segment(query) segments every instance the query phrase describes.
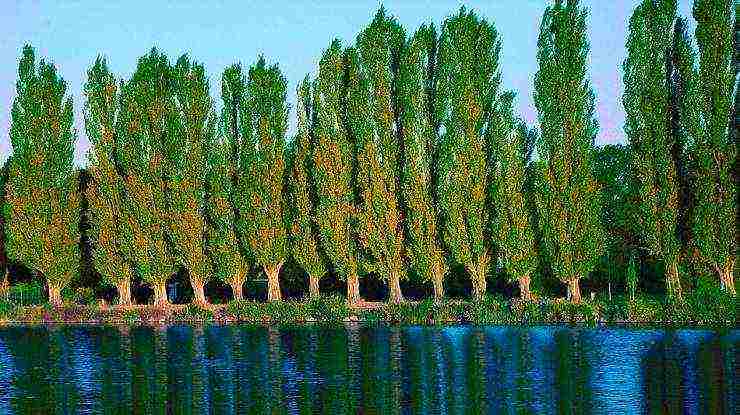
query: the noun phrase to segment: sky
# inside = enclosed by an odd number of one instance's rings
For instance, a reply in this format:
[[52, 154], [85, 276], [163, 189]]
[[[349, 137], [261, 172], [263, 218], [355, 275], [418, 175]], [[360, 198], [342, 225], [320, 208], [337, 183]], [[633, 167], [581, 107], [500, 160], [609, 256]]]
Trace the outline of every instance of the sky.
[[[519, 114], [530, 123], [535, 123], [537, 116], [532, 97], [533, 79], [537, 70], [536, 47], [540, 21], [548, 0], [480, 0], [472, 1], [432, 0], [327, 0], [159, 1], [155, 0], [103, 1], [84, 0], [42, 1], [13, 0], [4, 5], [0, 21], [0, 160], [5, 160], [11, 151], [9, 139], [10, 111], [15, 92], [18, 59], [24, 44], [29, 43], [36, 49], [36, 55], [54, 63], [67, 84], [74, 101], [75, 123], [78, 138], [75, 149], [75, 163], [83, 167], [90, 144], [84, 133], [82, 88], [86, 80], [86, 72], [98, 54], [106, 55], [111, 70], [120, 78], [127, 78], [133, 73], [137, 59], [155, 46], [167, 53], [173, 63], [184, 52], [204, 64], [211, 83], [211, 95], [220, 108], [220, 75], [229, 64], [239, 62], [248, 67], [262, 53], [270, 63], [277, 63], [289, 82], [288, 101], [294, 103], [296, 83], [308, 73], [315, 73], [321, 53], [335, 37], [346, 45], [354, 41], [359, 31], [368, 24], [382, 3], [391, 15], [396, 16], [409, 35], [424, 22], [433, 22], [439, 27], [446, 17], [457, 12], [460, 6], [471, 8], [494, 23], [502, 40], [501, 65], [503, 88], [516, 91]], [[585, 0], [581, 3], [589, 8], [590, 74], [597, 101], [597, 114], [600, 126], [597, 144], [624, 142], [621, 71], [628, 18], [639, 0]], [[679, 14], [690, 17], [690, 0], [679, 0]], [[290, 134], [295, 128], [295, 111], [291, 111]], [[692, 34], [695, 26], [691, 18]]]

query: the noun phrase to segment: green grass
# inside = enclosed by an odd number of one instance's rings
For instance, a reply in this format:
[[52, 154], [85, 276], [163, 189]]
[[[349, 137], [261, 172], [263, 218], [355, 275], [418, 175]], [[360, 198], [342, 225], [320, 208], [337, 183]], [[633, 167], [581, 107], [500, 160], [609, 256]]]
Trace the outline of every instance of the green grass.
[[478, 325], [522, 325], [567, 324], [591, 325], [602, 324], [635, 324], [701, 326], [735, 326], [737, 321], [737, 300], [713, 289], [693, 291], [682, 303], [669, 303], [659, 297], [639, 296], [633, 301], [624, 296], [615, 296], [611, 301], [602, 297], [576, 305], [559, 299], [542, 298], [528, 302], [489, 295], [479, 302], [457, 300], [406, 302], [399, 304], [384, 304], [378, 308], [350, 309], [343, 298], [338, 296], [323, 296], [303, 301], [293, 300], [264, 303], [252, 301], [233, 301], [222, 307], [204, 307], [192, 304], [187, 306], [158, 308], [142, 307], [127, 309], [109, 308], [71, 303], [56, 308], [50, 305], [21, 307], [7, 300], [0, 300], [0, 321], [28, 323], [63, 322], [123, 323], [200, 322], [245, 322], [259, 324], [293, 325], [298, 324], [337, 324], [347, 321], [357, 321], [372, 324], [415, 325], [437, 325], [467, 323]]

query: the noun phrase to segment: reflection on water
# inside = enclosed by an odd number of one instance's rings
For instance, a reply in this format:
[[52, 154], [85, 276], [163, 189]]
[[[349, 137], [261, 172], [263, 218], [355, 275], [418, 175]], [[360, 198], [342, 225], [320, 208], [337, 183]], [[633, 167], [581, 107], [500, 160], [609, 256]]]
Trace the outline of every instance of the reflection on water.
[[233, 325], [229, 326], [112, 327], [46, 326], [0, 328], [0, 414], [50, 413], [231, 414], [247, 413], [330, 414], [595, 413], [736, 414], [739, 331], [596, 329], [553, 327], [516, 328], [502, 327], [363, 327], [355, 325], [331, 328], [302, 327], [282, 329]]

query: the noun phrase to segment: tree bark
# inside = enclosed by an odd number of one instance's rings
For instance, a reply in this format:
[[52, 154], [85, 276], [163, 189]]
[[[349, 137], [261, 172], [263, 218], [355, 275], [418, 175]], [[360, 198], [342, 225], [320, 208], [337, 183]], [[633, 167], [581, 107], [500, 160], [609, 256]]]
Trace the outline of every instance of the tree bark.
[[670, 299], [679, 302], [683, 300], [682, 295], [682, 287], [681, 287], [678, 269], [678, 265], [675, 261], [668, 266], [666, 273], [666, 284], [668, 295]]
[[444, 298], [444, 288], [443, 281], [444, 275], [442, 270], [440, 266], [436, 266], [433, 270], [432, 279], [433, 289], [435, 302], [441, 302]]
[[579, 282], [579, 278], [575, 277], [570, 279], [567, 283], [568, 289], [568, 297], [571, 302], [575, 304], [580, 304], [582, 299], [580, 289]]
[[159, 307], [163, 307], [168, 305], [169, 303], [167, 296], [166, 289], [166, 281], [158, 281], [154, 283], [153, 282], [152, 286], [154, 293], [154, 306]]
[[204, 305], [208, 304], [205, 295], [204, 291], [204, 287], [205, 283], [203, 279], [197, 276], [191, 274], [190, 278], [190, 282], [193, 289], [194, 297], [194, 304]]
[[391, 273], [389, 280], [389, 302], [396, 304], [402, 303], [404, 300], [402, 292], [400, 285], [400, 276], [396, 273]]
[[319, 296], [320, 296], [319, 281], [319, 276], [311, 274], [309, 274], [309, 292], [310, 298], [315, 298]]
[[736, 292], [734, 280], [734, 260], [729, 259], [725, 265], [724, 269], [719, 270], [719, 275], [722, 287], [729, 294], [734, 297], [737, 295]]
[[62, 305], [61, 291], [61, 287], [52, 284], [48, 284], [48, 291], [49, 303], [54, 306], [58, 306]]
[[478, 301], [482, 300], [486, 294], [487, 288], [487, 281], [486, 279], [485, 264], [480, 261], [476, 264], [474, 264], [469, 267], [469, 271], [471, 275], [472, 289], [472, 294], [473, 300]]
[[522, 300], [527, 301], [531, 301], [531, 295], [530, 284], [531, 280], [529, 275], [524, 275], [518, 279], [520, 291], [520, 296]]
[[131, 284], [130, 279], [127, 278], [118, 282], [116, 285], [118, 293], [118, 306], [130, 306], [132, 303], [131, 288]]
[[268, 299], [267, 297], [268, 302], [279, 301], [282, 299], [280, 288], [279, 277], [279, 273], [281, 268], [283, 264], [283, 260], [277, 264], [270, 266], [265, 266], [265, 273], [267, 274], [268, 292]]
[[243, 283], [240, 281], [231, 281], [230, 285], [232, 289], [233, 299], [237, 301], [239, 301], [243, 300]]
[[359, 291], [359, 279], [357, 273], [353, 273], [347, 276], [347, 301], [349, 305], [354, 305], [358, 303], [361, 299]]
[[8, 291], [10, 286], [9, 285], [7, 271], [5, 271], [1, 280], [0, 278], [0, 296], [4, 296]]

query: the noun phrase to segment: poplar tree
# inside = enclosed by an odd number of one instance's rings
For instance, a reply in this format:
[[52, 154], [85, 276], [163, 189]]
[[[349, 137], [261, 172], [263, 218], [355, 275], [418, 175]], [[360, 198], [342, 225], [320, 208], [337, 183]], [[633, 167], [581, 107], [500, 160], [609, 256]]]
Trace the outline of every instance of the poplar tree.
[[170, 214], [168, 232], [173, 243], [178, 262], [187, 269], [196, 302], [202, 304], [207, 302], [204, 292], [204, 285], [208, 280], [211, 271], [205, 249], [205, 184], [207, 169], [207, 144], [214, 139], [216, 119], [212, 99], [209, 94], [209, 85], [203, 65], [196, 62], [191, 62], [187, 55], [182, 55], [172, 69], [173, 95], [173, 115], [178, 120], [172, 123], [177, 129], [173, 131], [171, 155], [168, 159], [167, 201]]
[[478, 301], [486, 292], [488, 270], [491, 257], [487, 231], [489, 220], [487, 201], [488, 169], [486, 158], [486, 135], [490, 125], [491, 112], [496, 102], [500, 82], [499, 59], [501, 44], [494, 26], [473, 13], [461, 8], [458, 14], [445, 20], [440, 41], [436, 93], [436, 117], [445, 128], [440, 143], [438, 195], [443, 225], [443, 238], [453, 261], [463, 265], [471, 277], [474, 297]]
[[497, 248], [500, 264], [507, 275], [510, 283], [518, 282], [522, 299], [527, 301], [531, 299], [530, 280], [538, 265], [533, 228], [530, 222], [530, 216], [526, 200], [526, 150], [527, 130], [522, 121], [515, 118], [513, 114], [513, 93], [508, 93], [502, 97], [495, 112], [491, 136], [491, 190], [494, 209], [492, 220], [492, 239]]
[[87, 73], [88, 79], [84, 87], [85, 100], [85, 127], [87, 135], [92, 144], [88, 157], [90, 174], [92, 179], [86, 190], [90, 213], [93, 266], [105, 282], [114, 285], [118, 292], [118, 304], [123, 305], [131, 305], [131, 280], [134, 274], [131, 265], [132, 246], [131, 229], [124, 200], [124, 178], [121, 174], [119, 139], [117, 139], [116, 122], [119, 112], [120, 99], [116, 77], [110, 72], [105, 58], [98, 57]]
[[33, 47], [25, 45], [19, 63], [15, 97], [11, 109], [10, 139], [13, 151], [10, 162], [4, 209], [6, 224], [5, 231], [9, 259], [28, 267], [32, 272], [46, 278], [50, 304], [61, 305], [61, 292], [77, 273], [79, 262], [79, 234], [80, 200], [77, 191], [77, 181], [72, 167], [73, 151], [76, 134], [73, 128], [73, 109], [71, 96], [67, 96], [66, 83], [58, 74], [55, 66], [42, 59], [37, 64]]
[[358, 35], [355, 48], [348, 49], [347, 119], [356, 145], [358, 172], [358, 183], [361, 201], [358, 218], [358, 235], [361, 246], [368, 254], [371, 266], [381, 279], [389, 283], [389, 301], [396, 303], [404, 301], [399, 281], [407, 276], [403, 255], [403, 230], [398, 195], [400, 190], [398, 181], [400, 141], [397, 129], [396, 96], [399, 57], [405, 42], [405, 32], [394, 18], [386, 15], [385, 9], [381, 8], [370, 25]]
[[268, 301], [281, 300], [279, 273], [289, 250], [284, 213], [284, 175], [285, 169], [284, 154], [288, 112], [286, 100], [287, 82], [277, 65], [267, 67], [264, 57], [260, 57], [257, 63], [250, 67], [246, 87], [246, 112], [242, 120], [245, 125], [241, 144], [245, 162], [241, 167], [242, 174], [239, 191], [244, 199], [242, 214], [245, 228], [244, 237], [258, 264], [264, 269], [268, 282]]
[[210, 144], [207, 154], [208, 169], [207, 180], [208, 197], [206, 203], [207, 225], [207, 250], [215, 277], [228, 284], [232, 289], [233, 299], [238, 300], [243, 300], [243, 287], [249, 271], [249, 262], [241, 253], [238, 239], [236, 234], [235, 213], [232, 205], [233, 185], [231, 174], [230, 143], [225, 139], [228, 117], [221, 117], [221, 132], [217, 140]]
[[626, 114], [625, 130], [632, 149], [632, 168], [637, 187], [638, 201], [636, 218], [644, 241], [652, 255], [664, 262], [666, 270], [666, 285], [669, 296], [676, 301], [682, 299], [682, 290], [679, 275], [679, 268], [681, 244], [678, 235], [679, 189], [676, 164], [672, 154], [676, 138], [671, 129], [671, 98], [669, 59], [673, 42], [672, 37], [676, 15], [676, 0], [662, 0], [658, 2], [645, 0], [635, 10], [630, 20], [627, 44], [627, 57], [624, 63], [624, 78], [625, 90], [623, 98]]
[[398, 95], [404, 152], [401, 189], [405, 205], [406, 247], [411, 266], [423, 281], [432, 282], [435, 299], [439, 301], [444, 297], [444, 277], [446, 270], [444, 254], [439, 237], [438, 212], [434, 192], [434, 166], [435, 156], [438, 146], [438, 123], [434, 116], [434, 76], [436, 69], [437, 34], [433, 25], [422, 25], [414, 34], [405, 47], [401, 56]]
[[307, 76], [299, 85], [297, 89], [297, 104], [298, 132], [291, 144], [290, 155], [290, 170], [288, 182], [289, 201], [287, 205], [289, 216], [290, 243], [292, 255], [296, 262], [307, 272], [309, 279], [309, 296], [314, 297], [319, 296], [319, 280], [326, 272], [326, 267], [319, 252], [317, 236], [315, 232], [317, 223], [316, 209], [312, 192], [312, 181], [309, 175], [311, 158], [312, 142], [311, 126], [314, 115], [314, 104], [312, 100], [311, 82]]
[[[248, 125], [245, 121], [248, 113], [247, 106], [246, 76], [243, 72], [241, 64], [233, 64], [224, 70], [222, 77], [222, 87], [221, 96], [223, 104], [221, 119], [221, 129], [223, 144], [226, 148], [228, 160], [228, 173], [231, 183], [229, 198], [233, 216], [233, 228], [238, 250], [250, 268], [254, 259], [246, 235], [246, 223], [244, 219], [248, 206], [243, 189], [243, 185], [247, 179], [245, 175], [248, 171], [248, 156], [247, 147], [243, 145], [245, 138], [250, 134], [247, 129]], [[242, 275], [238, 274], [232, 274], [232, 278], [244, 278], [241, 285], [246, 281], [247, 274]]]
[[693, 156], [695, 179], [694, 187], [696, 202], [692, 212], [693, 241], [697, 247], [702, 261], [712, 269], [720, 281], [722, 288], [732, 295], [736, 295], [734, 278], [737, 249], [736, 245], [737, 185], [733, 176], [733, 168], [737, 158], [737, 147], [732, 138], [733, 122], [733, 96], [735, 84], [734, 49], [733, 0], [694, 0], [693, 15], [697, 23], [696, 34], [699, 56], [699, 67], [696, 85], [698, 91], [696, 104], [690, 108], [696, 109], [696, 117], [693, 121]]
[[591, 170], [593, 145], [598, 128], [594, 113], [594, 95], [586, 75], [589, 46], [586, 31], [587, 11], [579, 5], [579, 0], [557, 0], [554, 5], [547, 7], [543, 15], [538, 42], [538, 68], [534, 83], [534, 99], [541, 128], [538, 155], [544, 162], [537, 196], [544, 242], [554, 275], [567, 286], [569, 298], [575, 303], [581, 302], [579, 280], [588, 276], [597, 264], [603, 249], [603, 233], [599, 222], [600, 208], [598, 186]]
[[154, 292], [154, 304], [159, 306], [167, 304], [166, 280], [178, 270], [177, 259], [167, 241], [167, 237], [170, 215], [167, 204], [166, 185], [172, 159], [177, 153], [176, 149], [180, 128], [177, 124], [179, 120], [174, 109], [174, 81], [171, 67], [166, 56], [155, 48], [139, 59], [136, 70], [129, 81], [123, 84], [121, 90], [121, 106], [117, 124], [118, 135], [122, 141], [120, 154], [125, 180], [125, 208], [131, 230], [132, 262], [137, 276], [152, 287]]
[[360, 301], [357, 255], [358, 251], [353, 233], [353, 227], [356, 220], [356, 208], [354, 202], [352, 187], [353, 148], [343, 121], [342, 96], [344, 89], [344, 78], [346, 66], [341, 45], [338, 40], [334, 40], [328, 49], [323, 52], [319, 65], [319, 70], [314, 93], [315, 118], [315, 149], [313, 156], [314, 179], [316, 183], [317, 201], [316, 214], [321, 245], [335, 271], [347, 284], [347, 300], [350, 305]]

